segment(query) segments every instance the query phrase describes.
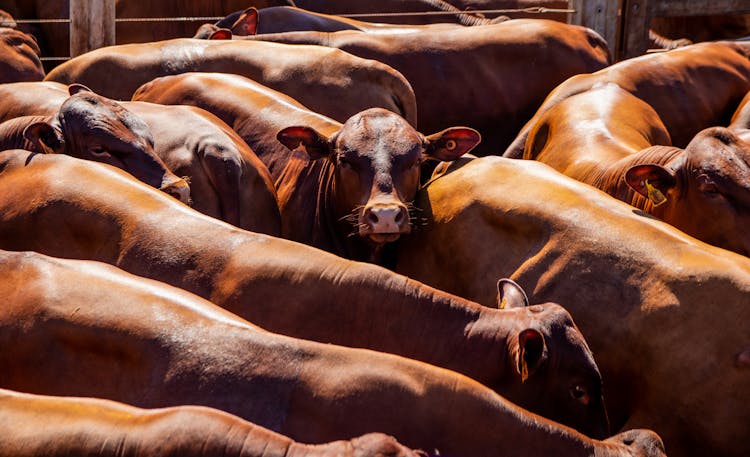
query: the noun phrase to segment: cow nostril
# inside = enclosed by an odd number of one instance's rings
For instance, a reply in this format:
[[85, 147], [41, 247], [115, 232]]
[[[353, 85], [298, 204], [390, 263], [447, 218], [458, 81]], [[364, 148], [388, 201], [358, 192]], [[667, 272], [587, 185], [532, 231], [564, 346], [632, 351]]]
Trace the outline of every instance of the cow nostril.
[[403, 211], [399, 211], [396, 215], [394, 220], [395, 220], [396, 223], [399, 224], [404, 220], [404, 215]]
[[369, 222], [373, 224], [377, 224], [379, 221], [378, 217], [377, 216], [374, 212], [370, 211], [369, 211], [367, 215], [367, 218]]

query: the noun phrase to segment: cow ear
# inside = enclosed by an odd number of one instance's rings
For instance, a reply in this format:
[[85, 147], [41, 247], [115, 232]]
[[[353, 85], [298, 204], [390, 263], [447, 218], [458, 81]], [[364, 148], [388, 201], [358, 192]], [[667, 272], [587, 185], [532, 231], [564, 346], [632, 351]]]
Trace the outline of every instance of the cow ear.
[[232, 33], [239, 36], [245, 36], [256, 35], [258, 27], [259, 19], [258, 9], [251, 7], [243, 11], [235, 22], [234, 22], [230, 28]]
[[312, 128], [304, 126], [292, 126], [279, 131], [276, 138], [285, 146], [289, 149], [293, 150], [302, 145], [312, 160], [316, 160], [330, 155], [332, 150], [328, 138], [322, 135]]
[[654, 164], [632, 166], [625, 174], [625, 179], [628, 185], [640, 194], [652, 201], [655, 206], [659, 206], [667, 201], [666, 196], [667, 192], [676, 185], [676, 179], [675, 172], [660, 165]]
[[548, 353], [543, 334], [536, 329], [527, 328], [519, 333], [518, 338], [518, 347], [516, 365], [522, 382], [524, 382], [537, 370], [541, 367], [548, 357]]
[[69, 84], [68, 89], [69, 95], [73, 96], [74, 95], [81, 92], [93, 92], [91, 89], [84, 85], [79, 83], [74, 83], [70, 85]]
[[231, 30], [223, 28], [220, 28], [210, 33], [207, 40], [231, 40], [233, 35]]
[[529, 306], [529, 301], [527, 296], [523, 289], [513, 280], [506, 278], [501, 278], [497, 283], [498, 294], [497, 301], [499, 309], [518, 308]]
[[466, 127], [452, 127], [426, 137], [427, 143], [425, 154], [428, 158], [444, 161], [451, 161], [455, 160], [471, 150], [481, 142], [481, 135], [476, 130]]
[[46, 153], [64, 153], [64, 141], [62, 133], [59, 129], [48, 123], [42, 122], [38, 122], [27, 126], [24, 130], [24, 137], [33, 144], [40, 151]]

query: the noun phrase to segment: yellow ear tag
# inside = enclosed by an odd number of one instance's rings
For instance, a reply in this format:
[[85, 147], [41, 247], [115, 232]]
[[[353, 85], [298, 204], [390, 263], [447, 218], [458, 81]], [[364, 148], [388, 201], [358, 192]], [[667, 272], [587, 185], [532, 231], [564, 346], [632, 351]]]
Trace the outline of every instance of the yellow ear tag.
[[667, 199], [661, 191], [649, 183], [648, 180], [645, 180], [645, 186], [647, 190], [647, 195], [650, 201], [652, 201], [653, 205], [657, 207], [665, 203]]
[[507, 299], [505, 298], [504, 297], [499, 305], [499, 309], [505, 309], [507, 304]]

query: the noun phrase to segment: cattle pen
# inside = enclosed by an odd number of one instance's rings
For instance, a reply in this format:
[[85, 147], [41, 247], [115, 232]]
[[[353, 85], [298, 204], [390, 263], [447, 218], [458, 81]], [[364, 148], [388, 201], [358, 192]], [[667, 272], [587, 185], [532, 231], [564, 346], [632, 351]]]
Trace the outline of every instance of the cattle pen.
[[[750, 3], [746, 0], [569, 0], [565, 9], [557, 9], [541, 7], [531, 7], [516, 9], [502, 9], [470, 10], [469, 13], [492, 15], [518, 13], [543, 18], [553, 14], [567, 14], [567, 23], [587, 26], [602, 35], [610, 46], [614, 60], [618, 61], [644, 54], [647, 50], [649, 42], [649, 24], [654, 17], [677, 17], [706, 16], [750, 13]], [[44, 56], [42, 60], [52, 62], [64, 61], [89, 51], [116, 43], [116, 25], [120, 23], [153, 23], [176, 22], [198, 23], [218, 20], [222, 17], [147, 17], [135, 18], [117, 17], [115, 0], [69, 0], [69, 17], [16, 18], [17, 24], [57, 24], [69, 26], [69, 54], [65, 56]], [[407, 12], [394, 12], [384, 11], [379, 13], [357, 14], [340, 14], [344, 17], [353, 17], [384, 22], [393, 17], [437, 15], [454, 16], [463, 12], [439, 11]]]

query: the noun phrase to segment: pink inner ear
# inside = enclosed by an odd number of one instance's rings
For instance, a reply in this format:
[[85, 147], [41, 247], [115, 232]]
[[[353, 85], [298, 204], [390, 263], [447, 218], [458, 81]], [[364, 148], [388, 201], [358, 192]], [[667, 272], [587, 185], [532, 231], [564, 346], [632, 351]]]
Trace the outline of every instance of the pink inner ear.
[[248, 8], [238, 19], [232, 26], [231, 29], [236, 34], [240, 36], [245, 36], [256, 35], [259, 17], [258, 12], [255, 8]]
[[750, 348], [748, 348], [745, 350], [737, 356], [736, 362], [738, 367], [743, 368], [750, 368]]
[[211, 34], [209, 38], [209, 40], [231, 40], [232, 38], [232, 33], [230, 30], [226, 29], [219, 29]]

